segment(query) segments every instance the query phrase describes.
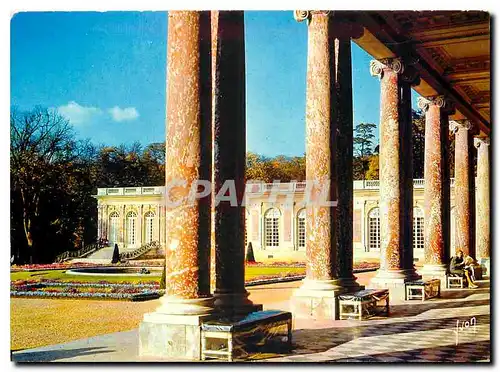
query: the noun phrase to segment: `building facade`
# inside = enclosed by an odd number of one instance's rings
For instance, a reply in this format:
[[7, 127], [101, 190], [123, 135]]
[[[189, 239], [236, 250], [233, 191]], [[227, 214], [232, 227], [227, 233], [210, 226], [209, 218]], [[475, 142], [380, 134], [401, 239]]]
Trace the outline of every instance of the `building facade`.
[[[263, 184], [252, 184], [248, 189], [245, 212], [245, 248], [251, 242], [256, 261], [306, 261], [306, 211], [303, 204], [305, 183], [297, 183]], [[96, 197], [98, 201], [98, 237], [107, 240], [111, 246], [117, 243], [122, 251], [132, 250], [154, 241], [158, 241], [164, 247], [166, 235], [164, 195], [165, 187], [146, 187], [100, 188]], [[379, 180], [366, 180], [353, 182], [354, 197], [353, 208], [353, 238], [354, 260], [361, 260], [365, 258], [380, 258], [380, 245]], [[414, 187], [413, 208], [413, 244], [414, 258], [422, 262], [424, 255], [424, 179], [416, 179], [412, 182]], [[451, 210], [450, 253], [454, 252], [454, 195], [452, 178], [451, 183]]]

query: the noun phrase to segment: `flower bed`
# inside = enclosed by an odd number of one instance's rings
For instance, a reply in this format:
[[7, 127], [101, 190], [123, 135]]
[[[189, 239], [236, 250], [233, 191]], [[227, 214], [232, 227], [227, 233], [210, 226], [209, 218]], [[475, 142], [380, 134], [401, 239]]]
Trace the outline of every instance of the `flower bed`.
[[245, 262], [246, 267], [247, 266], [254, 267], [304, 267], [306, 266], [305, 262], [290, 262], [277, 261], [273, 262]]
[[107, 288], [111, 287], [134, 288], [159, 288], [159, 283], [141, 283], [133, 284], [125, 282], [121, 283], [111, 283], [106, 281], [92, 282], [80, 282], [74, 281], [70, 282], [49, 280], [18, 280], [11, 282], [11, 288], [13, 287], [28, 286], [32, 285], [39, 284], [46, 286], [58, 286], [65, 287], [63, 286], [84, 287]]
[[131, 267], [143, 267], [147, 266], [152, 267], [162, 267], [163, 261], [161, 260], [151, 260], [147, 261], [128, 261], [115, 264], [99, 264], [87, 262], [67, 262], [47, 264], [17, 265], [11, 265], [11, 272], [24, 271], [65, 270], [76, 268], [103, 267], [114, 267], [118, 266]]
[[[159, 282], [148, 282], [144, 281], [136, 282], [125, 281], [119, 282], [102, 280], [98, 281], [79, 281], [75, 280], [67, 281], [63, 279], [45, 279], [27, 279], [11, 281], [11, 296], [58, 298], [58, 297], [75, 298], [112, 299], [137, 301], [157, 298], [164, 292], [159, 287]], [[306, 266], [302, 263], [293, 263], [277, 262], [272, 264], [257, 262], [247, 265], [251, 267], [262, 267], [262, 269], [253, 269], [259, 273], [248, 277], [245, 284], [249, 286], [278, 282], [304, 279], [305, 270], [297, 269]], [[354, 272], [370, 271], [379, 267], [377, 262], [357, 262], [354, 266]], [[57, 264], [59, 268], [61, 264]]]
[[18, 297], [52, 297], [106, 299], [129, 300], [134, 301], [154, 299], [160, 297], [163, 291], [159, 289], [158, 285], [145, 284], [133, 285], [129, 284], [93, 283], [82, 283], [72, 282], [68, 283], [43, 281], [45, 282], [31, 281], [17, 281], [11, 283], [11, 296]]
[[[251, 267], [306, 267], [306, 262], [290, 262], [276, 261], [274, 262], [246, 262], [245, 265]], [[379, 262], [371, 262], [363, 261], [354, 263], [354, 269], [370, 269], [379, 267]]]

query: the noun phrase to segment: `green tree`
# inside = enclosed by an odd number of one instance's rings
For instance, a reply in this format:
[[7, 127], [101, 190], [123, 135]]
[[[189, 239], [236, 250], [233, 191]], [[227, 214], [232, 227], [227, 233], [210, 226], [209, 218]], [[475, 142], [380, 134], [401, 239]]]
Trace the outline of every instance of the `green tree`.
[[360, 123], [355, 127], [353, 141], [354, 150], [353, 169], [353, 179], [366, 179], [366, 174], [369, 164], [369, 158], [373, 153], [373, 142], [374, 136], [373, 132], [376, 128], [376, 125], [372, 123]]
[[374, 154], [369, 157], [369, 162], [368, 169], [366, 173], [366, 179], [369, 180], [375, 180], [379, 179], [379, 156], [378, 154]]
[[425, 140], [425, 114], [420, 110], [412, 110], [412, 137], [413, 145], [412, 143], [413, 151], [412, 153], [413, 157], [413, 178], [419, 179], [424, 178], [424, 160], [425, 152], [424, 154]]
[[120, 260], [119, 256], [120, 256], [118, 244], [115, 243], [113, 253], [112, 259], [111, 263], [114, 264], [118, 263]]

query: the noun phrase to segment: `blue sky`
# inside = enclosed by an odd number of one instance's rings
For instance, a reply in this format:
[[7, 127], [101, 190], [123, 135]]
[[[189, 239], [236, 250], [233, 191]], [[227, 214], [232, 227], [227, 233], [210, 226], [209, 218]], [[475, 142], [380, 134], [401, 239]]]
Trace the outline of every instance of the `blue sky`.
[[[33, 12], [16, 14], [11, 20], [11, 104], [27, 110], [37, 105], [58, 108], [73, 124], [78, 136], [91, 139], [95, 143], [114, 145], [139, 141], [143, 144], [163, 141], [165, 136], [165, 111], [167, 16], [165, 12]], [[304, 154], [306, 69], [307, 47], [307, 25], [294, 21], [292, 11], [246, 11], [245, 16], [246, 38], [247, 107], [247, 150], [269, 156], [281, 154], [292, 156]], [[352, 48], [354, 105], [354, 125], [363, 122], [379, 123], [379, 80], [369, 75], [369, 55], [354, 44]]]

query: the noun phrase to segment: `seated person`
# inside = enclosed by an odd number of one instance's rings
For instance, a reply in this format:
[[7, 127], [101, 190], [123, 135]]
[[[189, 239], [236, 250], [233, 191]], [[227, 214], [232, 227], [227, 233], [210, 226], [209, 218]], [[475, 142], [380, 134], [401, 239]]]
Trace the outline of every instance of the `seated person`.
[[465, 263], [463, 254], [463, 250], [457, 250], [456, 256], [453, 256], [450, 263], [450, 274], [455, 275], [461, 276], [466, 278], [469, 288], [478, 288], [478, 286], [474, 284], [470, 274], [470, 268], [465, 269]]
[[464, 258], [464, 269], [469, 271], [472, 281], [475, 282], [474, 270], [473, 268], [476, 264], [477, 266], [477, 261], [475, 259], [468, 255], [467, 254]]

